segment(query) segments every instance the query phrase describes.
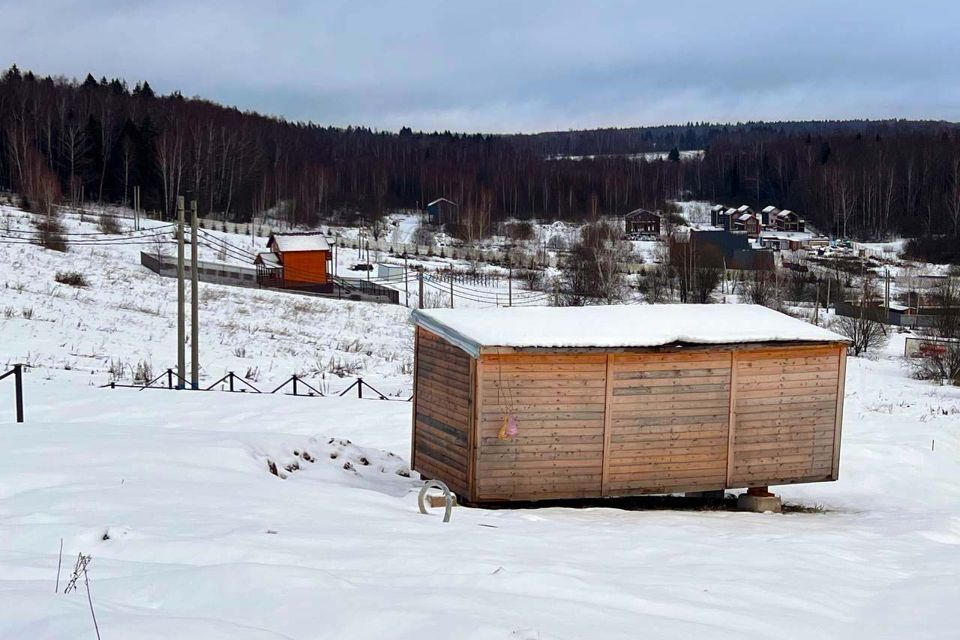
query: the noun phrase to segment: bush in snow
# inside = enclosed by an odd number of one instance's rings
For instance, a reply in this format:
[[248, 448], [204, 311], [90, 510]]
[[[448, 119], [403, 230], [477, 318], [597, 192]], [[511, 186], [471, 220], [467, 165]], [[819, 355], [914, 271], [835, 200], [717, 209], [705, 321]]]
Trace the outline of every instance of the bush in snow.
[[885, 326], [881, 323], [865, 315], [861, 317], [853, 317], [841, 316], [836, 318], [831, 328], [851, 341], [847, 351], [855, 356], [872, 352], [880, 348], [886, 344], [888, 337]]
[[122, 228], [116, 217], [106, 214], [101, 214], [98, 219], [97, 223], [97, 227], [100, 232], [105, 234], [114, 235], [122, 233]]
[[60, 220], [53, 213], [45, 216], [39, 221], [34, 224], [39, 233], [35, 242], [45, 248], [62, 252], [66, 252], [68, 247], [65, 235], [65, 228]]
[[89, 283], [83, 274], [78, 272], [72, 271], [61, 272], [57, 271], [55, 275], [55, 281], [62, 284], [77, 287], [85, 287], [89, 286]]

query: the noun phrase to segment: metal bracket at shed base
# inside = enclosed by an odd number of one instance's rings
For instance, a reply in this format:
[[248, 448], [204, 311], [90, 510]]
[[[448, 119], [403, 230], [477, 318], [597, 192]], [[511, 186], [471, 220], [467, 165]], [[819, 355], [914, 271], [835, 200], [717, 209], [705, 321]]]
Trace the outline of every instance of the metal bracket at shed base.
[[426, 492], [431, 488], [437, 488], [442, 490], [445, 498], [445, 508], [443, 522], [449, 522], [452, 514], [453, 499], [450, 491], [446, 484], [438, 480], [433, 479], [425, 482], [419, 493], [418, 498], [419, 509], [422, 514], [428, 514], [425, 503]]

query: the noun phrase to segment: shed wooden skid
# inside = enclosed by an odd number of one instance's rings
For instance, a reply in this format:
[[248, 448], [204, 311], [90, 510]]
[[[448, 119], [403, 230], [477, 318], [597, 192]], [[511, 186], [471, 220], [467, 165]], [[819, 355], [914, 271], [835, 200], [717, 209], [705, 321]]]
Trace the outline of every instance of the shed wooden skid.
[[[412, 467], [426, 477], [442, 480], [465, 501], [474, 503], [625, 496], [714, 490], [834, 480], [838, 478], [846, 345], [842, 342], [766, 342], [747, 344], [675, 344], [652, 347], [595, 348], [481, 347], [475, 356], [422, 326], [417, 326]], [[501, 428], [511, 415], [517, 426], [517, 435], [502, 439]]]

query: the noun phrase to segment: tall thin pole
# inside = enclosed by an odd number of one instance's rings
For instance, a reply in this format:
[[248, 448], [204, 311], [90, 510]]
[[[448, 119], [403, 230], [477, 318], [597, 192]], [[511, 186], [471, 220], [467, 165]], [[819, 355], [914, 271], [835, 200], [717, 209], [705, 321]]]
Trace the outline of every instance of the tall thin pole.
[[184, 306], [185, 299], [184, 254], [185, 250], [184, 225], [185, 221], [184, 200], [183, 196], [177, 196], [178, 229], [177, 288], [177, 308], [178, 324], [177, 341], [178, 373], [181, 378], [177, 383], [177, 387], [181, 389], [182, 381], [186, 376], [185, 349], [186, 332]]
[[508, 306], [512, 308], [512, 265], [508, 270]]
[[133, 186], [134, 212], [134, 227], [136, 231], [139, 231], [139, 186]]
[[418, 308], [424, 308], [424, 288], [423, 275], [424, 277], [422, 266], [418, 272], [419, 286], [419, 303]]
[[199, 389], [199, 325], [198, 312], [199, 306], [198, 301], [199, 297], [198, 280], [198, 209], [196, 200], [191, 200], [191, 207], [191, 339], [191, 381], [193, 389]]
[[454, 308], [454, 291], [453, 274], [451, 269], [450, 278], [450, 301], [451, 309]]
[[409, 283], [408, 276], [407, 255], [405, 251], [403, 256], [404, 262], [404, 275], [405, 297], [405, 306], [409, 308]]
[[22, 376], [23, 374], [23, 364], [14, 364], [13, 367], [14, 371], [15, 393], [15, 403], [16, 423], [24, 423], [23, 384]]

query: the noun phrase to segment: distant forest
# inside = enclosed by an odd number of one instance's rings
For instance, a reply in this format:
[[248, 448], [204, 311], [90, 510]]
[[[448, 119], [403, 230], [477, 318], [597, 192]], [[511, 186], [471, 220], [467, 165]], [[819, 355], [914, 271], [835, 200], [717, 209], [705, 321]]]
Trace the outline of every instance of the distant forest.
[[[197, 200], [202, 213], [244, 222], [268, 209], [294, 223], [310, 224], [359, 214], [371, 220], [390, 210], [417, 208], [439, 196], [459, 203], [465, 236], [478, 237], [490, 232], [496, 222], [509, 217], [581, 220], [643, 208], [664, 208], [668, 200], [686, 198], [795, 209], [823, 232], [863, 239], [882, 239], [895, 235], [922, 236], [926, 252], [960, 252], [960, 124], [928, 121], [847, 121], [718, 124], [710, 123], [511, 135], [374, 131], [363, 127], [335, 128], [265, 116], [174, 93], [160, 96], [144, 81], [130, 87], [124, 80], [88, 77], [82, 81], [36, 76], [13, 67], [0, 74], [0, 186], [21, 193], [35, 210], [57, 202], [95, 201], [130, 204], [134, 185], [140, 185], [143, 207], [172, 215], [178, 193]], [[702, 158], [677, 160], [678, 150], [703, 149]], [[671, 157], [644, 160], [630, 155], [656, 150]]]

